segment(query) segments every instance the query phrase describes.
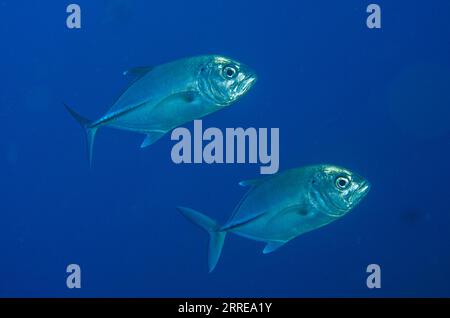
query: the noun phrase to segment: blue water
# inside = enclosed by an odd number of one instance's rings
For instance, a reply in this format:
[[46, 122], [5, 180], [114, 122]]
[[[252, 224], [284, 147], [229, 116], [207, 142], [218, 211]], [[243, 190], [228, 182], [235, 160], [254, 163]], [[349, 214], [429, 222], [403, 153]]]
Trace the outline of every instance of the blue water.
[[[233, 1], [99, 1], [76, 0], [82, 10], [82, 30], [68, 30], [65, 25], [67, 1], [0, 1], [1, 72], [0, 111], [0, 297], [148, 296], [266, 296], [311, 297], [450, 296], [450, 164], [450, 1], [376, 1], [382, 8], [382, 29], [376, 30], [366, 28], [366, 1]], [[270, 255], [262, 255], [263, 244], [232, 235], [227, 237], [221, 259], [214, 273], [207, 274], [207, 235], [177, 213], [176, 205], [190, 206], [224, 222], [246, 190], [238, 186], [239, 180], [258, 177], [259, 165], [174, 165], [169, 154], [174, 143], [168, 135], [147, 149], [140, 150], [142, 135], [106, 128], [98, 134], [92, 170], [88, 167], [82, 131], [61, 104], [65, 101], [87, 116], [95, 119], [106, 111], [130, 80], [120, 75], [128, 68], [141, 65], [155, 65], [188, 56], [212, 53], [228, 55], [256, 69], [260, 79], [248, 95], [231, 107], [203, 119], [204, 127], [280, 127], [280, 170], [317, 163], [331, 163], [349, 167], [372, 182], [372, 190], [356, 209], [338, 222], [299, 237]], [[66, 288], [66, 266], [73, 263], [81, 265], [81, 289]], [[366, 288], [366, 266], [373, 263], [381, 266], [381, 289]]]

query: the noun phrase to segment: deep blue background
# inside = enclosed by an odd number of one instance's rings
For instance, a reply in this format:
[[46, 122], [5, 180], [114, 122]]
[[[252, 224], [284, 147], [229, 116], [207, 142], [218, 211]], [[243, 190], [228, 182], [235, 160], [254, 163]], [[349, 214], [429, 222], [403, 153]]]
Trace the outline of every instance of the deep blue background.
[[[0, 1], [0, 73], [0, 296], [364, 296], [450, 296], [450, 164], [450, 2], [445, 0], [423, 1], [375, 1], [382, 6], [382, 30], [369, 30], [365, 25], [367, 1], [352, 0], [344, 1], [216, 1], [76, 1], [82, 8], [82, 30], [68, 30], [65, 25], [67, 1]], [[179, 58], [206, 53], [226, 54], [253, 67], [260, 79], [249, 94], [233, 106], [203, 119], [204, 127], [280, 127], [281, 169], [317, 163], [336, 163], [356, 171], [368, 178], [374, 186], [366, 199], [349, 215], [333, 224], [300, 237], [271, 255], [262, 255], [263, 244], [228, 235], [221, 260], [213, 274], [207, 274], [207, 235], [182, 218], [175, 209], [178, 204], [192, 207], [224, 222], [246, 190], [237, 185], [238, 181], [259, 176], [258, 165], [174, 165], [169, 157], [173, 143], [168, 136], [145, 150], [138, 149], [143, 136], [112, 129], [101, 130], [97, 138], [93, 170], [88, 168], [82, 131], [63, 108], [65, 101], [87, 116], [95, 118], [103, 114], [130, 80], [120, 74], [136, 65], [155, 65]], [[65, 267], [72, 262], [82, 265], [82, 290], [67, 290]], [[382, 289], [369, 291], [366, 286], [366, 266], [372, 262], [382, 265]]]

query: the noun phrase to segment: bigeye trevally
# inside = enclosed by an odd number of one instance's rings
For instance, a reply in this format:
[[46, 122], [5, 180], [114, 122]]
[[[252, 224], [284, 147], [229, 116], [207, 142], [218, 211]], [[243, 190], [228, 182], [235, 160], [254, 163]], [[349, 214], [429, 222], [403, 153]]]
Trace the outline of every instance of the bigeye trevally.
[[331, 165], [316, 165], [292, 169], [278, 174], [258, 179], [239, 182], [240, 186], [250, 186], [249, 190], [240, 201], [228, 221], [223, 225], [196, 211], [185, 207], [178, 207], [179, 211], [188, 219], [208, 232], [210, 237], [208, 262], [210, 272], [214, 269], [220, 256], [226, 234], [233, 233], [253, 240], [265, 242], [264, 254], [274, 251], [299, 235], [321, 227], [341, 218], [354, 208], [366, 195], [370, 189], [369, 181], [347, 169]]
[[175, 127], [219, 110], [235, 102], [251, 89], [257, 78], [256, 74], [247, 66], [229, 58], [217, 55], [206, 55], [186, 58], [154, 67], [140, 67], [124, 72], [125, 75], [133, 75], [136, 79], [123, 93], [104, 116], [93, 122], [82, 116], [66, 105], [67, 109], [86, 131], [88, 148], [89, 162], [92, 162], [93, 145], [98, 128], [105, 126], [142, 133], [147, 135], [141, 147], [149, 146]]

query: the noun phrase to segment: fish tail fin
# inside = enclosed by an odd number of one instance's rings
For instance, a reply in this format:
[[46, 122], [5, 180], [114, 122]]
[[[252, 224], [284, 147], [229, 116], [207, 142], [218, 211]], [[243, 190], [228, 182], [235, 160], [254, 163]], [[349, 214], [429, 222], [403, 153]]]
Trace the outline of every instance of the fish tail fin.
[[84, 130], [86, 134], [87, 145], [89, 165], [92, 166], [93, 150], [94, 146], [94, 142], [98, 127], [91, 127], [92, 121], [82, 116], [75, 111], [71, 108], [68, 105], [64, 104], [66, 109], [71, 115], [80, 125]]
[[187, 208], [183, 207], [177, 207], [180, 213], [193, 223], [202, 228], [208, 232], [210, 236], [209, 247], [208, 260], [209, 272], [213, 271], [220, 257], [226, 235], [226, 231], [220, 231], [220, 226], [217, 222], [210, 218], [192, 209]]

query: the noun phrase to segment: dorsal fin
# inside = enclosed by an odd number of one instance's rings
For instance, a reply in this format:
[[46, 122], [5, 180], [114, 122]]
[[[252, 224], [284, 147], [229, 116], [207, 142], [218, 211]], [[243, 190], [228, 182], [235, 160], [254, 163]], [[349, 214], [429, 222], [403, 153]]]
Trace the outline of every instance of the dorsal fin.
[[243, 187], [252, 186], [259, 185], [257, 184], [261, 183], [261, 180], [260, 179], [250, 179], [248, 180], [244, 180], [239, 182], [239, 185]]
[[239, 185], [243, 187], [252, 186], [256, 186], [262, 183], [267, 180], [267, 179], [272, 177], [271, 175], [269, 176], [267, 176], [259, 178], [244, 180], [240, 182], [239, 181]]
[[145, 66], [143, 67], [135, 67], [130, 69], [123, 72], [123, 75], [127, 75], [139, 78], [143, 76], [152, 70], [155, 67], [149, 66]]

